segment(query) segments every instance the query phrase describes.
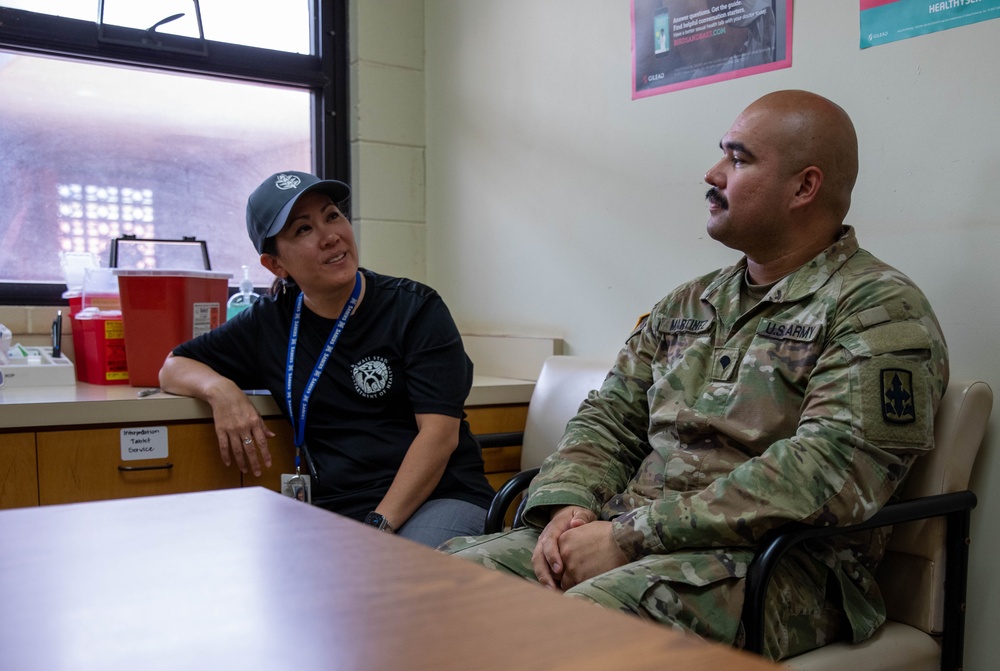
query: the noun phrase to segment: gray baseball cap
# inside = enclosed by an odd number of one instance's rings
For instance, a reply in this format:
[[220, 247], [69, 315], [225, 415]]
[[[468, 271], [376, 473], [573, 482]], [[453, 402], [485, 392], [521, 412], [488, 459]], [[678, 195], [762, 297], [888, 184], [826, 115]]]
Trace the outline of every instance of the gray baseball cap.
[[286, 223], [291, 210], [300, 196], [310, 191], [320, 191], [329, 194], [333, 201], [338, 204], [350, 197], [350, 187], [343, 182], [332, 180], [323, 180], [312, 174], [295, 171], [284, 171], [273, 175], [265, 180], [249, 197], [246, 212], [248, 234], [258, 253], [263, 253], [265, 240], [279, 233]]

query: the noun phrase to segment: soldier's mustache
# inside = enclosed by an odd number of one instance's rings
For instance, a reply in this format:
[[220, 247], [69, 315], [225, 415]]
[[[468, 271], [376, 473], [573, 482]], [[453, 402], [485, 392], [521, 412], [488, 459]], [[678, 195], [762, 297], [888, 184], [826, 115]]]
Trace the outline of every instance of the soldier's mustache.
[[705, 196], [707, 200], [711, 201], [712, 203], [721, 207], [722, 209], [727, 210], [729, 206], [728, 201], [714, 186], [707, 191]]

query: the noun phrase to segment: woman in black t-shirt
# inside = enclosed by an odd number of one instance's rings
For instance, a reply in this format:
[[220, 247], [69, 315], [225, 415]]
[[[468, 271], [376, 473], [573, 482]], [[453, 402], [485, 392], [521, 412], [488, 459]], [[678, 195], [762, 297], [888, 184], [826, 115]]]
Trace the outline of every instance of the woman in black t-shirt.
[[[176, 348], [161, 368], [160, 381], [164, 391], [201, 398], [211, 405], [223, 461], [258, 474], [271, 463], [267, 439], [273, 437], [241, 389], [268, 389], [291, 423], [312, 503], [434, 547], [453, 536], [480, 533], [493, 491], [484, 477], [481, 455], [464, 419], [463, 406], [472, 384], [472, 366], [448, 309], [434, 289], [410, 280], [385, 276], [360, 268], [351, 224], [338, 207], [351, 193], [346, 184], [288, 170], [268, 178], [248, 199], [246, 227], [263, 263], [279, 280], [283, 289], [266, 296], [218, 328]], [[288, 490], [302, 493], [299, 479]]]

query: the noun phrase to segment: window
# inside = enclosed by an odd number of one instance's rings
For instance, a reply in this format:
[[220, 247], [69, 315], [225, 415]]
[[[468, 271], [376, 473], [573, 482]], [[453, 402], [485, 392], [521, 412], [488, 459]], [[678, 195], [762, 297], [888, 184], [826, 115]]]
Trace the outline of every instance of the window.
[[142, 30], [157, 25], [156, 32], [196, 38], [202, 36], [199, 21], [210, 38], [215, 41], [307, 54], [312, 53], [311, 44], [310, 0], [280, 0], [280, 5], [273, 0], [200, 0], [196, 3], [191, 0], [3, 0], [0, 4], [10, 8], [87, 21], [102, 19], [107, 27], [117, 26]]
[[[104, 258], [108, 252], [108, 240], [131, 234], [139, 239], [156, 238], [155, 230], [156, 220], [154, 214], [152, 189], [74, 184], [59, 184], [58, 225], [58, 248], [60, 252], [88, 252]], [[15, 277], [27, 277], [27, 268], [15, 273], [6, 273]]]
[[[260, 266], [245, 229], [245, 199], [268, 174], [284, 169], [306, 170], [348, 181], [346, 2], [283, 1], [294, 21], [272, 19], [273, 29], [254, 28], [254, 20], [275, 4], [256, 0], [160, 0], [138, 3], [128, 0], [0, 0], [0, 148], [0, 284], [0, 304], [58, 304], [65, 287], [59, 252], [94, 252], [106, 266], [111, 239], [129, 234], [141, 239], [179, 239], [188, 235], [207, 242], [213, 269], [233, 273], [233, 284], [240, 282], [242, 265], [248, 265], [257, 286], [270, 284], [270, 275]], [[106, 28], [80, 17], [80, 4], [89, 5], [95, 19], [102, 4]], [[140, 6], [148, 12], [131, 18], [123, 13], [125, 6]], [[177, 14], [186, 14], [148, 30], [156, 23]], [[200, 13], [202, 22], [183, 20]], [[213, 14], [229, 4], [230, 13]], [[32, 12], [16, 7], [31, 4]], [[143, 262], [155, 267], [155, 257]]]

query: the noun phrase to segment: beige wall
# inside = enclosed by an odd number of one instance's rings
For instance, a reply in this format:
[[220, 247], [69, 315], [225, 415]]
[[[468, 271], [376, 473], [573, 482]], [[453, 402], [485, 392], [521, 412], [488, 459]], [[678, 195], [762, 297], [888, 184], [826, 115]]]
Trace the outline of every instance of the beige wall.
[[52, 326], [58, 312], [62, 312], [63, 333], [67, 335], [61, 343], [67, 357], [73, 360], [74, 354], [72, 339], [69, 334], [70, 323], [68, 307], [44, 306], [0, 306], [0, 323], [10, 329], [13, 335], [12, 343], [19, 343], [26, 346], [50, 346], [52, 342]]
[[391, 2], [362, 2], [351, 0], [349, 8], [351, 149], [353, 199], [352, 218], [357, 232], [363, 265], [384, 273], [424, 280], [426, 271], [425, 161], [423, 3], [419, 1]]

